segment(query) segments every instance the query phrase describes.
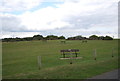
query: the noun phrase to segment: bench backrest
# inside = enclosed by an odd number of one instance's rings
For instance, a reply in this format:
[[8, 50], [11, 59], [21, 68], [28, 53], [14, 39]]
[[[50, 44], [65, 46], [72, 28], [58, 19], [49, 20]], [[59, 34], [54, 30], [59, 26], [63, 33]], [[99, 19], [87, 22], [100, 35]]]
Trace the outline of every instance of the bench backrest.
[[78, 49], [68, 49], [64, 50], [60, 50], [60, 52], [78, 52], [80, 50]]

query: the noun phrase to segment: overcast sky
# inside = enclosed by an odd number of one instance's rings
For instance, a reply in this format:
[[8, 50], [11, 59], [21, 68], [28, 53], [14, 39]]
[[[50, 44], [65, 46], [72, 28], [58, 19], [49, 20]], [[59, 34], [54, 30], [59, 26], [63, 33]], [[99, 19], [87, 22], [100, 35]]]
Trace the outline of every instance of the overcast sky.
[[87, 37], [91, 35], [95, 34], [99, 36], [103, 35], [104, 36], [108, 35], [110, 36], [114, 36], [116, 39], [118, 36], [118, 1], [120, 0], [0, 0], [0, 17], [1, 23], [0, 27], [2, 28], [2, 32], [0, 35], [2, 38], [9, 37], [25, 37], [32, 36], [38, 34], [45, 36], [48, 35], [55, 35], [59, 36], [64, 35], [65, 37], [69, 37], [79, 35], [85, 36]]

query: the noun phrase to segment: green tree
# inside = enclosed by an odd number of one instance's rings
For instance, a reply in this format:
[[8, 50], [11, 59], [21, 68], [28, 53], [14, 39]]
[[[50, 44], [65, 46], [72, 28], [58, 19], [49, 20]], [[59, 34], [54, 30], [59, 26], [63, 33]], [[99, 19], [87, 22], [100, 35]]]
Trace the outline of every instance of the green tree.
[[81, 40], [86, 39], [80, 35], [77, 36], [75, 36], [75, 40]]
[[98, 39], [100, 40], [104, 40], [104, 36], [99, 36]]
[[103, 40], [113, 40], [113, 38], [109, 36], [107, 36], [103, 38], [105, 39]]
[[65, 39], [65, 37], [64, 36], [60, 36], [60, 37], [57, 38], [59, 39]]
[[58, 39], [58, 36], [50, 35], [49, 35], [45, 38], [48, 40], [54, 40]]
[[41, 40], [45, 38], [41, 35], [34, 35], [33, 38], [33, 40]]
[[88, 38], [91, 40], [98, 40], [98, 36], [94, 35], [93, 35]]
[[31, 37], [26, 37], [22, 39], [25, 41], [30, 41], [34, 39]]

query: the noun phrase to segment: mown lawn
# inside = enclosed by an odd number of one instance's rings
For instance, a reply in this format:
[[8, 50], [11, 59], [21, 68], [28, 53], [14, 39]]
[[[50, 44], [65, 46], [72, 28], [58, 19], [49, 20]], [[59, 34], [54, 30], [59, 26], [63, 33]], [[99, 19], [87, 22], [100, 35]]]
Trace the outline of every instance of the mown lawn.
[[[102, 40], [90, 40], [86, 43], [82, 43], [81, 41], [66, 41], [66, 43], [65, 44], [61, 43], [61, 40], [50, 40], [46, 42], [40, 41], [31, 41], [15, 42], [11, 42], [5, 43], [5, 41], [2, 45], [2, 51], [3, 75], [3, 79], [13, 78], [16, 79], [16, 78], [21, 79], [26, 79], [30, 78], [39, 79], [84, 79], [100, 74], [104, 72], [110, 71], [118, 68], [118, 40], [108, 40], [110, 41]], [[70, 60], [60, 60], [60, 57], [62, 57], [60, 51], [62, 49], [79, 49], [80, 51], [79, 57], [82, 57], [82, 59], [76, 59], [72, 60], [73, 62], [73, 64], [69, 64]], [[40, 70], [38, 68], [37, 57], [40, 56], [41, 56], [42, 60], [42, 66]], [[97, 60], [94, 60], [93, 53], [95, 48], [97, 51]], [[114, 49], [114, 57], [112, 57], [112, 49]]]

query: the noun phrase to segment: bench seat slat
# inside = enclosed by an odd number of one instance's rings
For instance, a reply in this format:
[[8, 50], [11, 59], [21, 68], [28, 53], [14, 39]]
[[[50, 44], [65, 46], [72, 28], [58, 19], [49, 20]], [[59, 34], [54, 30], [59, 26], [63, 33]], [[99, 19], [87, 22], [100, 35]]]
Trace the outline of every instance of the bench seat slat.
[[78, 52], [80, 50], [78, 49], [69, 49], [65, 50], [60, 50], [60, 52]]
[[63, 53], [66, 55], [70, 55], [73, 54], [71, 55], [77, 54], [81, 54], [79, 53]]

